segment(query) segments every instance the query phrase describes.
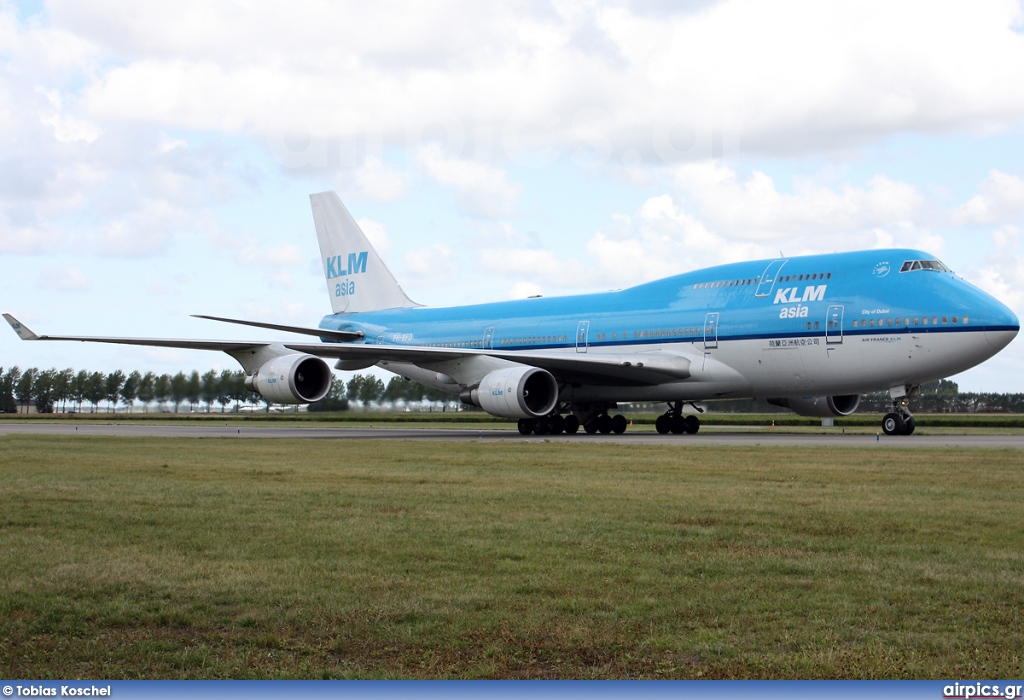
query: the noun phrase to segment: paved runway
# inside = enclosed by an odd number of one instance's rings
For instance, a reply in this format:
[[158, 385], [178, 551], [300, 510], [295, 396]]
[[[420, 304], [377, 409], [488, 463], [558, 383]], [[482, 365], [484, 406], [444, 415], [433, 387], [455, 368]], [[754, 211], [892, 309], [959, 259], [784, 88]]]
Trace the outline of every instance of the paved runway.
[[384, 439], [436, 441], [533, 442], [633, 444], [640, 445], [712, 445], [850, 447], [893, 447], [1012, 448], [1024, 450], [1024, 435], [999, 434], [943, 435], [916, 434], [908, 437], [844, 434], [838, 429], [833, 433], [818, 434], [794, 433], [754, 427], [704, 428], [696, 435], [662, 435], [652, 432], [627, 432], [621, 435], [597, 435], [523, 436], [514, 430], [483, 430], [377, 427], [333, 427], [206, 425], [161, 425], [141, 423], [115, 424], [23, 423], [0, 421], [0, 434], [71, 435], [260, 439]]

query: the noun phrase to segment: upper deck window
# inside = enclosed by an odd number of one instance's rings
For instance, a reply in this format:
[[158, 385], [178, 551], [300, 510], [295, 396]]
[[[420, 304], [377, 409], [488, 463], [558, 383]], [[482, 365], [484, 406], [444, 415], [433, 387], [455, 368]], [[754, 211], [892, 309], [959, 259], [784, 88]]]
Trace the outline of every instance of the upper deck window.
[[901, 268], [900, 272], [924, 270], [947, 272], [952, 272], [949, 268], [940, 261], [936, 260], [914, 260], [904, 262]]

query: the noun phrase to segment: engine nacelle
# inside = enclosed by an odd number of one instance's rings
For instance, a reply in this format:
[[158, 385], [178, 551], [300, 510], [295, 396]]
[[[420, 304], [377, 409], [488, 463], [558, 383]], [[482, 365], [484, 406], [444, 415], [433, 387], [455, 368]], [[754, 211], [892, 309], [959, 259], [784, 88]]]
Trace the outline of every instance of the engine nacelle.
[[789, 409], [801, 416], [823, 417], [823, 418], [849, 415], [856, 411], [861, 401], [861, 394], [850, 395], [807, 397], [771, 398], [767, 400], [769, 404]]
[[245, 385], [247, 389], [257, 392], [269, 402], [283, 404], [303, 404], [315, 402], [325, 397], [331, 389], [332, 373], [325, 361], [312, 355], [296, 353], [278, 357], [262, 365], [256, 373], [246, 378]]
[[532, 367], [513, 367], [492, 371], [483, 378], [477, 387], [464, 390], [460, 395], [463, 402], [478, 406], [491, 415], [514, 419], [543, 417], [552, 412], [557, 405], [559, 394], [558, 384], [554, 377], [545, 370]]

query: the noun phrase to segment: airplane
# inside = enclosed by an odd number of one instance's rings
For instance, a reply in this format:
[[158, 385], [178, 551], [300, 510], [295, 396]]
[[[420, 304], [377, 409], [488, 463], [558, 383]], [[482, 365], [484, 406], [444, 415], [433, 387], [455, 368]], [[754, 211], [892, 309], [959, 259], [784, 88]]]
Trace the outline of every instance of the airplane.
[[327, 396], [334, 376], [325, 358], [336, 360], [335, 370], [358, 370], [375, 366], [450, 394], [495, 416], [516, 420], [522, 434], [623, 433], [628, 420], [614, 410], [623, 402], [664, 402], [668, 409], [655, 421], [658, 433], [696, 434], [705, 401], [758, 397], [802, 415], [826, 418], [848, 416], [858, 409], [863, 393], [888, 389], [893, 404], [881, 423], [886, 435], [912, 435], [917, 424], [908, 404], [924, 384], [970, 369], [1003, 349], [1019, 333], [1019, 320], [1008, 307], [957, 275], [931, 254], [911, 249], [886, 249], [778, 258], [721, 265], [680, 274], [617, 291], [559, 297], [541, 297], [431, 309], [410, 300], [334, 191], [309, 195], [332, 311], [314, 328], [202, 315], [196, 317], [308, 336], [317, 340], [236, 341], [37, 335], [9, 314], [3, 315], [23, 341], [62, 340], [225, 351], [247, 372], [246, 386], [272, 403], [308, 404]]

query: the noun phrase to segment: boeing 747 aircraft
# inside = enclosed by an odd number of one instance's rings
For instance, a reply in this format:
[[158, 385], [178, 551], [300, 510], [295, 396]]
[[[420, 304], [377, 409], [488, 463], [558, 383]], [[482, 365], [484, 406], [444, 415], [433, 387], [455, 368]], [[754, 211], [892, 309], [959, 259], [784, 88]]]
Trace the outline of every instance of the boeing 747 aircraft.
[[316, 337], [318, 341], [284, 340], [261, 342], [36, 335], [10, 315], [3, 315], [22, 339], [98, 342], [225, 351], [237, 360], [248, 375], [246, 385], [273, 403], [302, 404], [317, 401], [329, 393], [333, 373], [323, 358], [336, 359], [335, 369], [354, 370], [375, 366], [455, 395], [493, 415], [517, 420], [523, 434], [625, 432], [628, 420], [613, 410], [622, 402], [664, 402], [668, 408], [656, 423], [659, 433], [697, 433], [700, 420], [685, 406], [717, 399], [761, 397], [806, 416], [848, 416], [858, 408], [862, 393], [888, 389], [893, 404], [881, 427], [889, 435], [911, 435], [916, 424], [907, 404], [923, 384], [964, 371], [992, 357], [1016, 337], [1020, 322], [1008, 307], [956, 275], [933, 255], [910, 249], [873, 250], [734, 263], [681, 274], [619, 291], [553, 298], [537, 298], [445, 308], [425, 308], [409, 299], [334, 191], [310, 195], [332, 310], [315, 328], [207, 316], [203, 318]]

